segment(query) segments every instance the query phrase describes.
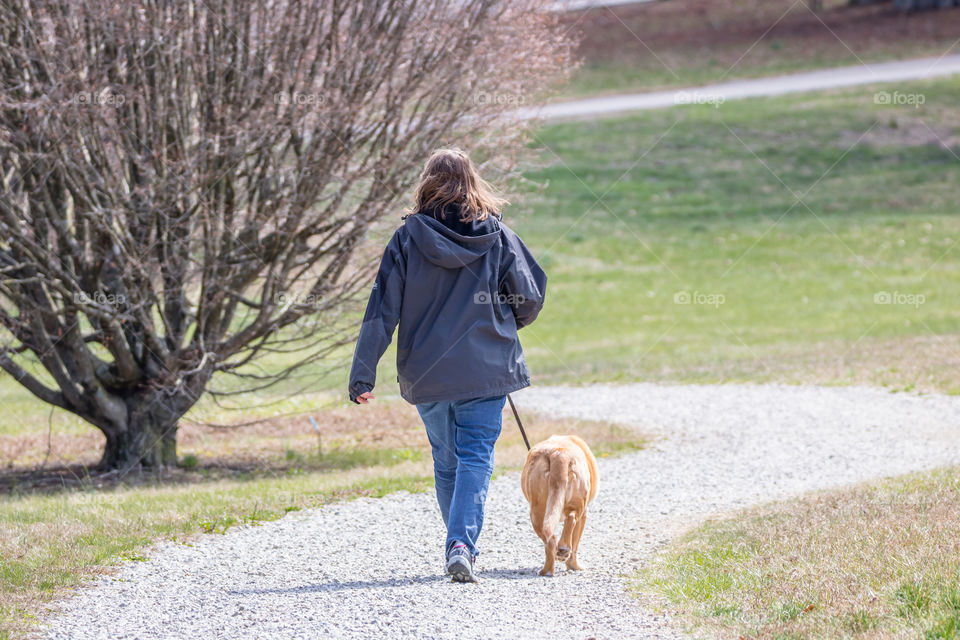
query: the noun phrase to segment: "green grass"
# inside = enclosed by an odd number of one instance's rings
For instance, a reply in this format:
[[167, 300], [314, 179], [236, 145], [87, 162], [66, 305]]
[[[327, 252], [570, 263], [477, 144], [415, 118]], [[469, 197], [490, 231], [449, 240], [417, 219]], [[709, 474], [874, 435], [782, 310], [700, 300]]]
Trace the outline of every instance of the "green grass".
[[[542, 164], [528, 176], [546, 186], [541, 194], [525, 201], [507, 217], [544, 262], [550, 277], [548, 301], [539, 321], [522, 334], [529, 362], [542, 381], [661, 380], [718, 382], [735, 380], [883, 384], [893, 387], [959, 391], [956, 299], [960, 293], [960, 222], [954, 206], [960, 174], [956, 137], [959, 125], [952, 106], [960, 97], [960, 85], [943, 81], [896, 87], [900, 92], [923, 92], [927, 103], [919, 109], [875, 105], [874, 88], [655, 111], [612, 120], [556, 125], [538, 132]], [[919, 304], [875, 304], [885, 292]], [[702, 304], [676, 304], [675, 298], [687, 295]], [[953, 149], [941, 146], [932, 134], [953, 142]]]
[[670, 604], [666, 606], [703, 636], [742, 637], [754, 639], [803, 638], [914, 637], [943, 639], [960, 638], [960, 550], [956, 533], [960, 520], [960, 467], [896, 478], [865, 487], [819, 494], [801, 500], [759, 507], [696, 528], [661, 554], [635, 578], [635, 591], [645, 599], [656, 593]]
[[366, 466], [391, 466], [406, 461], [420, 461], [423, 457], [423, 451], [406, 448], [376, 448], [370, 449], [337, 450], [329, 452], [311, 452], [305, 455], [293, 450], [288, 450], [286, 460], [294, 462], [303, 462], [326, 466], [331, 469], [348, 469]]

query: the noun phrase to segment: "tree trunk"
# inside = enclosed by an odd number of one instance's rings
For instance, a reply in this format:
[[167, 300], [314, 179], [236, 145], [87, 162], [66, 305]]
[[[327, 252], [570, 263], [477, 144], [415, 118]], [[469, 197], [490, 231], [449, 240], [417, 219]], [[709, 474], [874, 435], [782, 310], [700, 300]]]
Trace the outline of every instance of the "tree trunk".
[[177, 465], [176, 441], [178, 420], [193, 403], [186, 398], [186, 394], [165, 398], [163, 392], [140, 395], [127, 399], [128, 419], [125, 429], [105, 431], [106, 442], [100, 464], [101, 468], [119, 470], [124, 473], [136, 468], [161, 469]]

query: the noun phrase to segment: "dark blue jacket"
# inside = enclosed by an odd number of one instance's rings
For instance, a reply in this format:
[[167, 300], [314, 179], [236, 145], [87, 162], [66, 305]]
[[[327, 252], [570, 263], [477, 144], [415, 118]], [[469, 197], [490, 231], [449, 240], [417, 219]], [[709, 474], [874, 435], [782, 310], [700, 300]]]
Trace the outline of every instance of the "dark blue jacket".
[[529, 375], [516, 330], [533, 322], [544, 304], [546, 276], [525, 245], [515, 233], [494, 216], [479, 222], [463, 223], [455, 210], [408, 215], [385, 249], [365, 313], [350, 374], [349, 393], [351, 400], [375, 386], [377, 363], [385, 351], [398, 324], [397, 365], [401, 396], [412, 404], [501, 395], [529, 386]]

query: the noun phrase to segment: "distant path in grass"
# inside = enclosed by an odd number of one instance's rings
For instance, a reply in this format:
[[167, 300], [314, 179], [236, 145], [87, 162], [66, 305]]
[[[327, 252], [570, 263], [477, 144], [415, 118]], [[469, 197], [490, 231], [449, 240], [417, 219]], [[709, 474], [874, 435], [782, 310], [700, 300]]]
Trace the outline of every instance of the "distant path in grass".
[[191, 546], [167, 542], [148, 552], [148, 561], [131, 563], [63, 602], [63, 611], [46, 620], [48, 638], [511, 638], [677, 638], [670, 621], [642, 609], [627, 592], [624, 579], [684, 527], [739, 507], [960, 461], [960, 397], [895, 394], [876, 389], [762, 385], [672, 386], [634, 384], [531, 388], [515, 395], [520, 409], [533, 421], [531, 410], [625, 424], [657, 436], [648, 448], [626, 456], [599, 460], [600, 490], [590, 509], [579, 557], [587, 570], [544, 579], [536, 575], [543, 549], [531, 528], [516, 472], [501, 476], [491, 486], [478, 566], [481, 582], [476, 585], [451, 584], [441, 574], [442, 525], [433, 493], [356, 500], [290, 514], [281, 520], [199, 537]]
[[[602, 116], [633, 111], [656, 109], [685, 104], [721, 104], [725, 101], [752, 97], [773, 96], [877, 83], [892, 83], [944, 76], [960, 73], [960, 53], [936, 58], [927, 58], [904, 61], [863, 64], [824, 70], [745, 80], [739, 80], [709, 85], [652, 92], [609, 96], [558, 102], [519, 110], [520, 117], [527, 119], [560, 120]], [[892, 88], [888, 92], [890, 100], [899, 99]]]

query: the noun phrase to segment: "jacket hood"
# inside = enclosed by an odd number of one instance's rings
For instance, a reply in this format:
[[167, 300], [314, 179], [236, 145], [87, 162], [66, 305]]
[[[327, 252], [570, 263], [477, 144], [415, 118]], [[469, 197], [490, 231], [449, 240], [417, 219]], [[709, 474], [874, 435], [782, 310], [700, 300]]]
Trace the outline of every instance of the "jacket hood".
[[495, 218], [491, 218], [493, 231], [486, 234], [471, 236], [461, 235], [450, 229], [441, 222], [423, 214], [415, 214], [407, 217], [405, 223], [411, 238], [420, 252], [433, 264], [446, 268], [459, 268], [470, 264], [485, 255], [496, 243], [500, 235], [500, 224]]

